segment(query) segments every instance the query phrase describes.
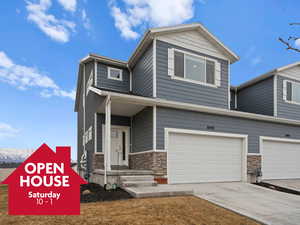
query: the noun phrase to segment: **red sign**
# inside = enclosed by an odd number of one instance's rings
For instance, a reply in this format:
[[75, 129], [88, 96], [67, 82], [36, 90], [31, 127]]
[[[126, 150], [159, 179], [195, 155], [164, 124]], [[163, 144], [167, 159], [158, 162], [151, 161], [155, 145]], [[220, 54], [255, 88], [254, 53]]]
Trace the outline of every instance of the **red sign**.
[[44, 144], [39, 148], [24, 162], [6, 179], [1, 183], [9, 185], [8, 190], [8, 207], [10, 215], [80, 215], [80, 184], [84, 184], [87, 182], [79, 176], [71, 167], [70, 160], [70, 147], [56, 147], [56, 153], [45, 144]]

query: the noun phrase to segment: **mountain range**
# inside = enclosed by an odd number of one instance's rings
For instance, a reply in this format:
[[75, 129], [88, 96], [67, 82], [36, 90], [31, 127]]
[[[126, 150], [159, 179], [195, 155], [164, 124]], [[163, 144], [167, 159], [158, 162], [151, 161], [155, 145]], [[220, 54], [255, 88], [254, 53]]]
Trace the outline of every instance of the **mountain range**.
[[1, 149], [0, 147], [0, 163], [17, 163], [22, 162], [35, 150], [29, 149]]

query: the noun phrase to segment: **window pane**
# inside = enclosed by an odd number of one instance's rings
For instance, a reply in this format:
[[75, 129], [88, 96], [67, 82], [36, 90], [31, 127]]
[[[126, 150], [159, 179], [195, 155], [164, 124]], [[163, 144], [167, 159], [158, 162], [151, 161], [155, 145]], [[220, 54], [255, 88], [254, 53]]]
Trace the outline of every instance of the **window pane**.
[[180, 52], [175, 51], [174, 54], [175, 70], [175, 76], [182, 77], [184, 77], [184, 54]]
[[215, 62], [208, 60], [206, 60], [206, 82], [210, 84], [215, 84]]
[[298, 84], [293, 84], [292, 87], [292, 101], [300, 103], [300, 85]]
[[110, 69], [110, 77], [118, 79], [121, 79], [121, 71], [116, 69]]
[[287, 100], [290, 101], [292, 100], [292, 83], [290, 82], [285, 83], [287, 84]]
[[185, 64], [186, 68], [185, 69], [186, 74], [185, 74], [187, 79], [189, 79], [197, 81], [206, 82], [205, 69], [205, 60], [197, 57], [186, 55], [185, 60]]

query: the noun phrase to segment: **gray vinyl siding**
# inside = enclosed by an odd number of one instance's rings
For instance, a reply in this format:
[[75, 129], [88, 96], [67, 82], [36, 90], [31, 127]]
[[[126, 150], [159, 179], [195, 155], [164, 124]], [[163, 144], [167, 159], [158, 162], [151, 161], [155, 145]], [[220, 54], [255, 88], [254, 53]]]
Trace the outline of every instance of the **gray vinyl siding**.
[[283, 96], [283, 82], [284, 80], [288, 80], [300, 83], [299, 81], [295, 80], [294, 80], [280, 76], [278, 76], [277, 83], [277, 107], [278, 117], [296, 120], [300, 120], [300, 105], [288, 103], [284, 101]]
[[174, 109], [169, 108], [157, 107], [157, 149], [165, 149], [164, 142], [164, 128], [174, 128], [195, 130], [208, 131], [207, 126], [214, 127], [214, 132], [219, 132], [241, 134], [248, 135], [248, 153], [259, 153], [259, 136], [266, 136], [286, 138], [286, 134], [289, 134], [292, 139], [300, 139], [300, 127], [269, 122], [259, 121], [240, 118], [216, 115], [196, 112]]
[[236, 102], [236, 92], [232, 90], [230, 92], [230, 109], [232, 110], [236, 110], [235, 106]]
[[[181, 102], [190, 103], [207, 106], [223, 108], [228, 108], [228, 100], [229, 96], [228, 89], [229, 82], [228, 81], [228, 61], [223, 60], [193, 51], [177, 46], [161, 41], [157, 41], [156, 46], [157, 51], [156, 56], [156, 62], [157, 69], [156, 73], [157, 85], [157, 97], [159, 98]], [[175, 80], [171, 78], [168, 74], [168, 48], [174, 48], [186, 51], [195, 54], [208, 57], [216, 60], [221, 63], [221, 86], [216, 88], [184, 81]]]
[[83, 151], [83, 142], [82, 138], [83, 134], [83, 110], [82, 97], [82, 93], [83, 89], [81, 87], [80, 97], [80, 101], [78, 109], [77, 118], [77, 162], [79, 166], [80, 161]]
[[132, 152], [138, 152], [150, 150], [153, 150], [153, 108], [151, 107], [147, 107], [133, 117], [132, 122]]
[[237, 96], [238, 100], [238, 110], [246, 112], [259, 114], [273, 116], [274, 114], [274, 80], [273, 76], [256, 84], [243, 89], [239, 91], [238, 92]]
[[[130, 74], [128, 70], [128, 69], [116, 67], [117, 66], [111, 66], [103, 64], [98, 62], [97, 65], [97, 82], [96, 86], [100, 88], [116, 91], [120, 92], [129, 93], [130, 91]], [[122, 70], [122, 76], [123, 80], [121, 81], [110, 79], [108, 77], [108, 67], [110, 67], [120, 69]]]
[[[85, 97], [86, 100], [85, 105], [85, 126], [86, 132], [91, 126], [92, 128], [92, 140], [90, 140], [87, 144], [86, 142], [85, 148], [87, 152], [87, 159], [88, 169], [90, 173], [93, 169], [92, 167], [93, 163], [93, 158], [95, 150], [95, 114], [99, 105], [100, 105], [104, 102], [105, 98], [106, 97], [100, 96], [91, 91], [89, 91], [89, 92]], [[85, 78], [85, 82], [86, 84], [89, 78], [89, 74], [94, 71], [94, 62], [88, 62], [90, 63], [86, 63], [85, 70], [86, 68]]]
[[139, 59], [138, 61], [132, 70], [132, 90], [133, 94], [135, 94], [147, 97], [152, 97], [153, 95], [153, 46], [152, 43]]
[[[102, 150], [103, 144], [103, 126], [105, 123], [105, 114], [102, 114], [98, 113], [97, 116], [97, 152], [103, 152], [103, 148]], [[111, 118], [111, 125], [126, 126], [130, 127], [131, 125], [131, 118], [129, 117], [112, 115]]]

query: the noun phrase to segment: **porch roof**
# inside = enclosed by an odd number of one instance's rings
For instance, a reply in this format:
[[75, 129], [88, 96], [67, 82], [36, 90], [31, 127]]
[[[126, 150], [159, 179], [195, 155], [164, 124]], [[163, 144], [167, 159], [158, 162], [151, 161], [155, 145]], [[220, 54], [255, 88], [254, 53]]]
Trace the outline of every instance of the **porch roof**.
[[114, 92], [102, 90], [94, 87], [88, 88], [95, 93], [101, 96], [110, 96], [112, 101], [125, 104], [126, 105], [130, 104], [135, 105], [139, 105], [143, 107], [148, 106], [157, 106], [173, 108], [185, 110], [194, 111], [205, 113], [235, 117], [243, 118], [247, 119], [264, 121], [276, 123], [287, 124], [296, 126], [300, 126], [300, 121], [296, 120], [287, 119], [270, 116], [256, 114], [219, 108], [205, 106], [187, 103], [178, 102], [157, 98], [144, 97], [140, 96], [133, 95]]

